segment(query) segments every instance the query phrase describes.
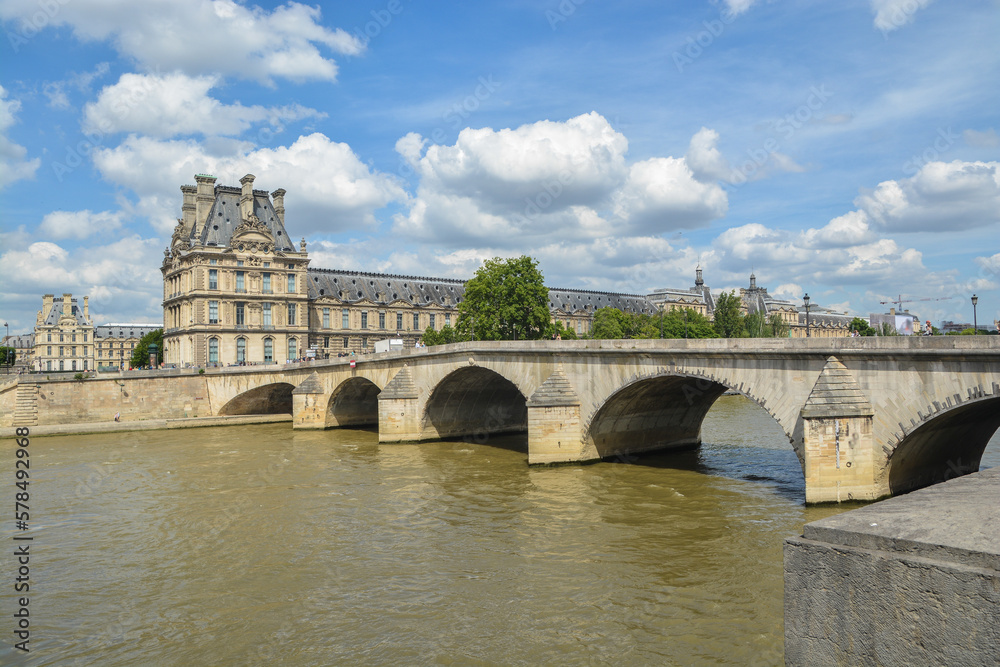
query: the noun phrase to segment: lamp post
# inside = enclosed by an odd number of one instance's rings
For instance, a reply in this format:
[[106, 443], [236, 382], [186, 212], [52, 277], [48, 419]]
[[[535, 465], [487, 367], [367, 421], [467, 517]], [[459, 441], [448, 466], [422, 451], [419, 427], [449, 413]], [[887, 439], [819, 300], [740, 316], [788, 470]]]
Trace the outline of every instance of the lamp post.
[[978, 297], [974, 294], [971, 298], [972, 303], [974, 312], [974, 335], [978, 335], [977, 319], [976, 314], [976, 308], [978, 301]]
[[6, 366], [7, 366], [6, 372], [8, 375], [10, 370], [9, 353], [10, 344], [9, 333], [9, 327], [8, 322], [4, 322], [4, 326], [6, 330], [5, 345], [5, 350], [4, 350]]
[[807, 292], [803, 298], [804, 305], [806, 313], [806, 337], [810, 337], [810, 321], [809, 314], [810, 298]]

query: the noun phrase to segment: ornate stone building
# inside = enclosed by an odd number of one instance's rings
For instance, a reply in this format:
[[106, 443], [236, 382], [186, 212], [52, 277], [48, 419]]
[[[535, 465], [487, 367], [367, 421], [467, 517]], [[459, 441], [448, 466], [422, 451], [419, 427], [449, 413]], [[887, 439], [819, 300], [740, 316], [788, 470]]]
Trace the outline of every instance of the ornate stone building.
[[42, 309], [37, 313], [31, 367], [38, 371], [75, 371], [94, 370], [94, 327], [89, 315], [89, 297], [84, 296], [82, 309], [70, 293], [66, 293], [60, 298], [50, 294], [43, 295]]
[[[284, 191], [253, 190], [254, 175], [245, 175], [239, 188], [215, 184], [215, 176], [197, 175], [196, 186], [183, 185], [183, 217], [179, 219], [161, 268], [164, 280], [164, 361], [175, 365], [228, 365], [236, 363], [281, 363], [312, 354], [322, 358], [347, 352], [362, 353], [373, 350], [375, 341], [397, 337], [412, 347], [428, 327], [438, 330], [457, 323], [459, 304], [464, 295], [464, 282], [459, 280], [311, 268], [304, 238], [296, 249], [284, 225]], [[657, 309], [644, 296], [552, 288], [549, 292], [551, 314], [567, 328], [580, 334], [589, 333], [594, 310], [605, 306], [650, 313]]]
[[106, 368], [119, 369], [129, 367], [132, 353], [144, 335], [162, 327], [158, 324], [138, 323], [110, 323], [95, 327], [95, 348], [96, 366], [99, 371]]

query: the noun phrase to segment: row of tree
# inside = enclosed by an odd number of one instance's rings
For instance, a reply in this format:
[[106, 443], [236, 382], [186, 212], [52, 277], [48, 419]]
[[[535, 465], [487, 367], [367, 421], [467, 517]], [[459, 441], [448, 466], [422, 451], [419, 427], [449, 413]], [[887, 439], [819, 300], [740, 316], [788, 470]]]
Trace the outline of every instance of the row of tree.
[[[428, 327], [421, 340], [428, 346], [473, 340], [533, 340], [558, 336], [563, 339], [576, 339], [577, 335], [560, 321], [552, 322], [544, 279], [536, 261], [527, 255], [510, 259], [495, 258], [486, 261], [466, 284], [464, 298], [458, 305], [458, 316], [455, 327], [445, 326], [440, 331]], [[733, 291], [720, 295], [716, 302], [714, 323], [694, 309], [674, 309], [653, 314], [628, 313], [609, 307], [594, 311], [590, 337], [611, 339], [640, 338], [788, 337], [788, 327], [778, 315], [767, 316], [759, 313], [741, 314], [741, 299]]]

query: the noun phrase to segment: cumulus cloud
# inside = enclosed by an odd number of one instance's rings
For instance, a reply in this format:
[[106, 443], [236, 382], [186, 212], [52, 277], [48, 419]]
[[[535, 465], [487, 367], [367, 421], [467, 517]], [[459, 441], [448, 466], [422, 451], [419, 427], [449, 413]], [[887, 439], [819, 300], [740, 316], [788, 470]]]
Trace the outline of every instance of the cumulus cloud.
[[981, 267], [982, 270], [991, 275], [998, 277], [1000, 277], [1000, 252], [989, 257], [976, 257], [974, 260], [977, 265]]
[[868, 222], [868, 216], [862, 211], [852, 211], [830, 221], [827, 225], [819, 229], [809, 229], [802, 233], [801, 246], [808, 248], [833, 248], [855, 246], [875, 241], [876, 235], [870, 228]]
[[326, 114], [299, 105], [271, 108], [256, 105], [248, 107], [238, 104], [226, 105], [208, 95], [208, 91], [220, 84], [220, 76], [205, 76], [191, 77], [179, 72], [168, 74], [124, 74], [116, 84], [103, 88], [96, 101], [87, 104], [84, 111], [84, 130], [101, 133], [134, 132], [161, 138], [190, 134], [215, 135], [237, 135], [255, 124], [268, 121], [272, 126], [309, 117], [323, 118]]
[[871, 0], [871, 5], [874, 16], [874, 26], [885, 33], [898, 29], [912, 22], [916, 13], [931, 4], [932, 0]]
[[130, 189], [136, 194], [135, 213], [149, 217], [160, 233], [169, 233], [180, 213], [180, 185], [193, 182], [195, 173], [211, 173], [219, 177], [218, 183], [236, 185], [243, 174], [252, 173], [257, 177], [255, 187], [272, 190], [284, 187], [289, 193], [286, 198], [287, 217], [296, 234], [329, 233], [376, 225], [374, 211], [394, 201], [406, 201], [407, 194], [393, 177], [368, 168], [346, 143], [334, 142], [320, 132], [300, 137], [291, 145], [272, 148], [256, 148], [244, 143], [236, 151], [210, 152], [208, 145], [189, 140], [161, 140], [131, 135], [117, 147], [94, 151], [94, 163], [105, 179]]
[[730, 15], [737, 16], [749, 10], [758, 0], [724, 0], [724, 4]]
[[16, 114], [20, 109], [20, 100], [7, 100], [7, 91], [0, 85], [0, 188], [18, 180], [32, 178], [40, 165], [40, 158], [26, 159], [27, 149], [23, 146], [15, 143], [8, 138], [7, 131], [17, 122]]
[[[68, 26], [77, 38], [84, 41], [109, 41], [119, 53], [149, 69], [180, 70], [193, 75], [218, 72], [269, 83], [277, 77], [299, 81], [314, 80], [335, 81], [338, 70], [336, 62], [321, 50], [339, 54], [358, 54], [364, 50], [363, 41], [342, 29], [331, 29], [322, 25], [320, 8], [291, 1], [270, 11], [254, 6], [245, 6], [230, 0], [148, 0], [138, 3], [127, 0], [76, 0], [59, 4], [46, 26]], [[40, 10], [37, 0], [5, 0], [0, 6], [0, 18], [28, 25]]]
[[38, 229], [39, 233], [55, 239], [65, 239], [69, 238], [84, 239], [93, 236], [98, 237], [102, 234], [112, 234], [122, 226], [122, 214], [118, 212], [113, 213], [108, 211], [93, 213], [89, 210], [80, 211], [55, 211], [48, 214], [44, 217]]
[[872, 190], [863, 192], [853, 203], [867, 215], [873, 225], [883, 230], [896, 232], [927, 231], [948, 232], [992, 225], [1000, 221], [1000, 162], [967, 162], [956, 160], [952, 162], [929, 162], [912, 178], [881, 182]]
[[685, 159], [694, 177], [699, 181], [708, 182], [728, 179], [733, 172], [728, 160], [722, 156], [717, 147], [719, 136], [716, 131], [703, 126], [691, 139]]
[[[75, 248], [71, 251], [56, 243], [41, 241], [6, 249], [0, 257], [0, 279], [9, 295], [21, 295], [33, 301], [42, 293], [72, 292], [76, 296], [90, 295], [91, 316], [98, 321], [133, 321], [138, 318], [154, 322], [162, 320], [161, 300], [162, 278], [159, 271], [161, 242], [156, 239], [144, 239], [134, 235], [123, 238], [118, 238], [106, 244]], [[40, 300], [34, 308], [40, 308]]]
[[394, 230], [409, 238], [452, 245], [496, 245], [500, 247], [523, 247], [528, 237], [536, 244], [550, 237], [583, 241], [618, 233], [645, 233], [702, 225], [726, 212], [727, 199], [720, 187], [697, 182], [682, 158], [655, 158], [631, 165], [626, 162], [628, 140], [595, 111], [562, 122], [542, 121], [511, 129], [463, 129], [454, 145], [429, 145], [422, 136], [411, 133], [398, 140], [396, 149], [420, 179], [417, 191], [406, 213], [394, 217]]

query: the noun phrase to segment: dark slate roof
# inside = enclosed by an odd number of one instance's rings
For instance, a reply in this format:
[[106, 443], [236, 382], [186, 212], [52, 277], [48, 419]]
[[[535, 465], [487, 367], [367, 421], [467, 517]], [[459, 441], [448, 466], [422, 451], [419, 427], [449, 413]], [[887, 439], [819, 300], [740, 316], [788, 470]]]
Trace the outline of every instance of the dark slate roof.
[[[464, 281], [460, 280], [355, 271], [309, 268], [307, 280], [310, 300], [326, 295], [339, 298], [341, 291], [346, 291], [346, 301], [352, 303], [366, 299], [373, 302], [389, 304], [400, 299], [416, 307], [434, 304], [445, 307], [455, 307], [464, 296]], [[629, 312], [654, 312], [656, 309], [645, 296], [557, 288], [549, 290], [550, 309], [571, 313], [581, 310], [593, 310], [609, 306]]]
[[4, 341], [4, 345], [16, 348], [30, 348], [34, 347], [34, 333], [11, 335], [9, 337], [5, 337]]
[[[425, 306], [434, 303], [448, 307], [458, 304], [464, 294], [464, 281], [459, 280], [354, 271], [309, 268], [307, 278], [309, 299], [315, 299], [326, 294], [339, 298], [342, 290], [346, 292], [345, 301], [352, 303], [366, 299], [370, 301], [389, 304], [401, 298], [414, 306]], [[384, 298], [377, 298], [380, 293]]]
[[139, 338], [157, 329], [163, 328], [160, 324], [115, 324], [111, 323], [95, 327], [95, 337], [100, 339], [109, 338]]
[[[191, 244], [224, 247], [228, 247], [237, 226], [241, 225], [240, 209], [241, 189], [237, 187], [218, 185], [215, 188], [215, 200], [199, 239], [196, 235], [196, 225], [191, 229]], [[268, 191], [260, 190], [253, 190], [253, 212], [267, 227], [275, 239], [276, 251], [294, 251], [294, 244], [274, 210]]]
[[[43, 319], [42, 326], [57, 326], [63, 312], [63, 297], [54, 297], [52, 305], [48, 313], [43, 313]], [[80, 326], [86, 326], [90, 324], [84, 317], [82, 308], [78, 307], [76, 299], [71, 299], [71, 312]]]

